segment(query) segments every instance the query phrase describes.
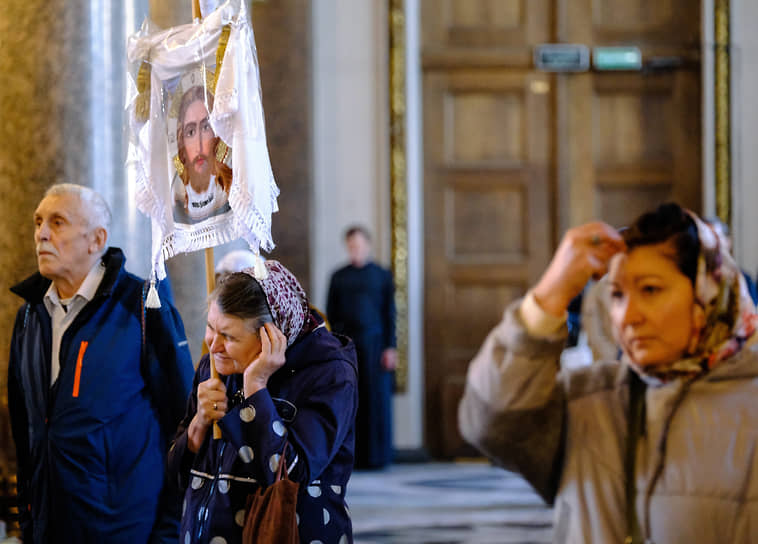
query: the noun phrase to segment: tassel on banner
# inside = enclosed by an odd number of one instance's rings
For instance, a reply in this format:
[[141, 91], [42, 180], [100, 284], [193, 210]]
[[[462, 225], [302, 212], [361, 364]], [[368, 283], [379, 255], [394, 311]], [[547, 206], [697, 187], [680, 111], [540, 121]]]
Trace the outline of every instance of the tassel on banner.
[[150, 282], [150, 286], [147, 295], [145, 303], [146, 308], [156, 309], [161, 307], [161, 304], [156, 286], [156, 282], [154, 278], [151, 278]]

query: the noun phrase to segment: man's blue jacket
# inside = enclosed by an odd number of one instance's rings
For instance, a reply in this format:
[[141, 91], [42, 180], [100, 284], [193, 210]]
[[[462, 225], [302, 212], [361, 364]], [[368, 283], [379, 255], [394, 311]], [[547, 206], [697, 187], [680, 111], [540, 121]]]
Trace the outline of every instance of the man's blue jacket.
[[69, 542], [82, 543], [121, 543], [176, 542], [179, 518], [177, 492], [165, 483], [165, 457], [167, 444], [181, 418], [193, 378], [193, 368], [181, 318], [170, 302], [169, 290], [161, 288], [161, 309], [144, 309], [145, 281], [125, 271], [122, 251], [111, 247], [103, 257], [106, 272], [94, 298], [86, 305], [63, 335], [60, 348], [60, 375], [50, 387], [51, 320], [42, 300], [51, 282], [37, 273], [11, 289], [26, 300], [17, 315], [11, 342], [8, 384], [10, 414], [17, 455], [19, 508], [25, 543]]

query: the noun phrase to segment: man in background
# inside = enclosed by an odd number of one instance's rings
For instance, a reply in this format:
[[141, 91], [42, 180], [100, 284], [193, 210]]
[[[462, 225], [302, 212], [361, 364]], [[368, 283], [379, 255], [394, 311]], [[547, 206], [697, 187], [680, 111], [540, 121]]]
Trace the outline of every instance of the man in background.
[[362, 226], [353, 226], [346, 231], [344, 238], [351, 263], [336, 271], [332, 276], [328, 295], [327, 314], [332, 330], [350, 336], [356, 345], [359, 371], [359, 404], [356, 422], [356, 468], [375, 469], [387, 466], [392, 461], [392, 415], [393, 373], [397, 360], [395, 329], [394, 285], [391, 273], [370, 260], [371, 246], [370, 234]]
[[160, 309], [145, 309], [146, 282], [125, 270], [122, 250], [106, 246], [111, 213], [101, 195], [81, 185], [63, 184], [50, 187], [34, 214], [34, 237], [39, 271], [11, 289], [26, 301], [18, 312], [11, 341], [8, 387], [10, 416], [16, 448], [20, 523], [25, 544], [54, 542], [111, 543], [177, 542], [180, 501], [166, 483], [164, 464], [168, 444], [182, 416], [193, 378], [193, 367], [181, 319], [171, 303], [163, 282]]

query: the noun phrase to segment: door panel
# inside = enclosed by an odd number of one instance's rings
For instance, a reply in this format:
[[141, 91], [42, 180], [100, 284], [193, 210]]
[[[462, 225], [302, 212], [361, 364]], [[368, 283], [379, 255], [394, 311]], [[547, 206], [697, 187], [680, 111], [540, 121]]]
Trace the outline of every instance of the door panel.
[[673, 23], [673, 0], [655, 0], [632, 2], [628, 0], [593, 0], [592, 5], [592, 20], [595, 27], [610, 28], [614, 27], [622, 30], [640, 32], [653, 27], [662, 26]]
[[455, 70], [451, 72], [430, 73], [425, 80], [425, 105], [426, 171], [432, 174], [434, 182], [425, 184], [426, 230], [426, 327], [435, 333], [427, 337], [427, 419], [430, 440], [436, 440], [445, 455], [460, 455], [469, 452], [457, 433], [456, 412], [468, 360], [483, 338], [483, 334], [497, 322], [505, 304], [524, 293], [535, 272], [546, 264], [549, 228], [530, 228], [536, 217], [548, 217], [548, 213], [549, 103], [545, 89], [549, 84], [544, 74], [488, 70], [484, 72]]
[[696, 0], [556, 0], [557, 10], [556, 23], [557, 41], [568, 43], [584, 43], [590, 45], [618, 45], [671, 46], [680, 43], [700, 43], [700, 19], [701, 9], [700, 2]]
[[544, 0], [422, 0], [422, 31], [423, 47], [428, 50], [440, 47], [448, 49], [457, 47], [469, 50], [477, 48], [494, 48], [506, 46], [522, 47], [526, 43], [544, 41], [548, 36], [549, 1]]
[[460, 67], [467, 68], [490, 66], [521, 66], [528, 69], [531, 65], [532, 45], [549, 40], [551, 9], [549, 0], [421, 0], [422, 65], [428, 69]]

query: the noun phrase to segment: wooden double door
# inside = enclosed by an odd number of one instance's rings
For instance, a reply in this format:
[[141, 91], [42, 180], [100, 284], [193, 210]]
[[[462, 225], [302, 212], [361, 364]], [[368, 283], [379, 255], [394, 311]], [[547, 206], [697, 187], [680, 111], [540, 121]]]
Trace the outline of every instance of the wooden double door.
[[[422, 0], [421, 24], [424, 113], [425, 341], [426, 445], [433, 456], [443, 458], [473, 454], [457, 432], [456, 414], [468, 364], [490, 329], [498, 322], [507, 303], [525, 293], [544, 269], [565, 229], [597, 217], [619, 227], [657, 203], [673, 199], [699, 212], [701, 205], [701, 82], [700, 78], [701, 6], [693, 0]], [[593, 68], [576, 74], [536, 70], [533, 50], [543, 43], [584, 44], [592, 51], [599, 46], [636, 46], [642, 52], [643, 70], [603, 71]]]

